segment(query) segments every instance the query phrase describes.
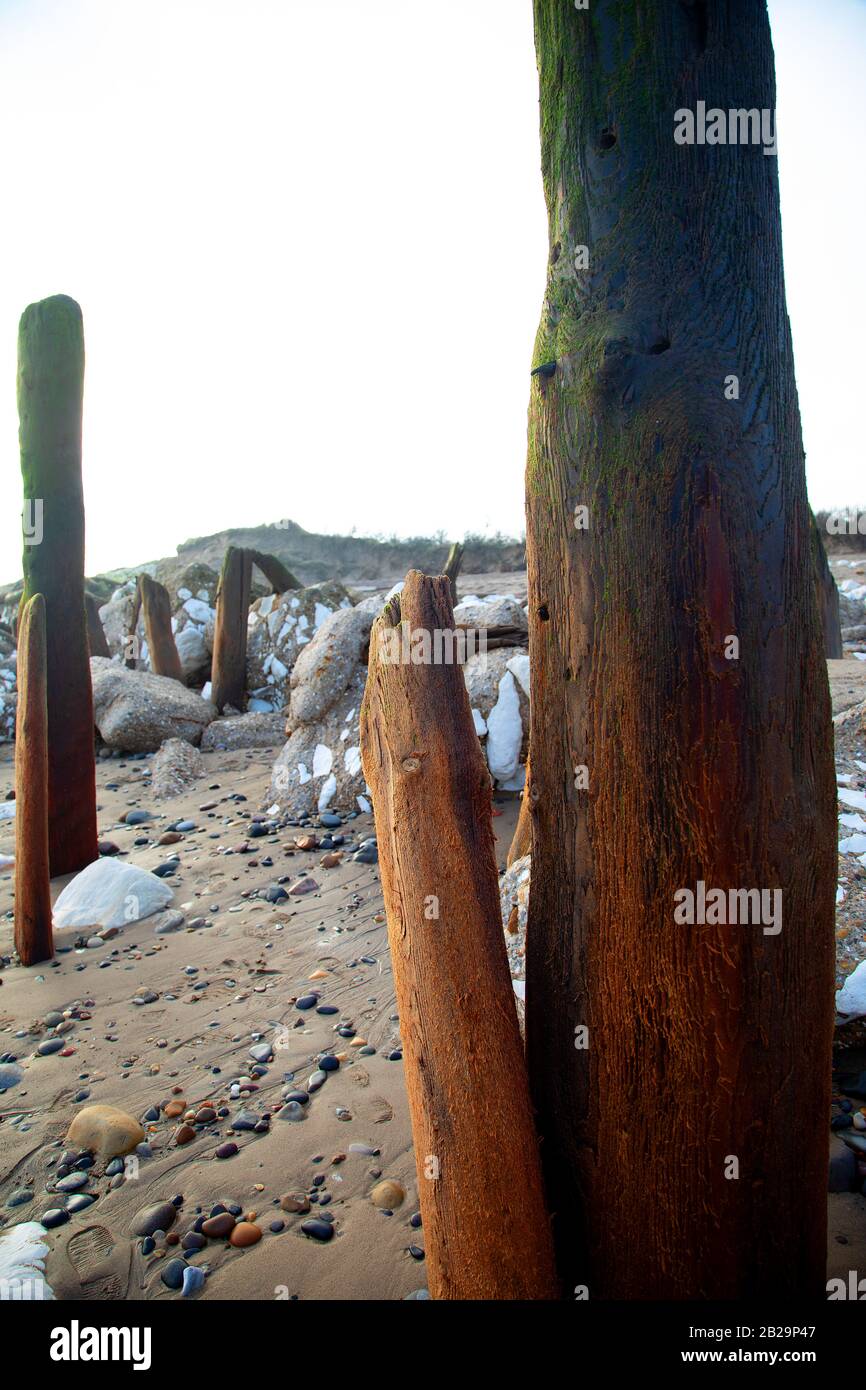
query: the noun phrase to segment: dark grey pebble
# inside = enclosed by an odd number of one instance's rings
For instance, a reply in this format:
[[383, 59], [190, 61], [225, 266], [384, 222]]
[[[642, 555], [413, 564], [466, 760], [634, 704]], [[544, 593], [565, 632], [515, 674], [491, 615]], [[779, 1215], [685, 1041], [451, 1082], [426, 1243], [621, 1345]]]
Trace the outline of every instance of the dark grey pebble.
[[334, 1234], [333, 1225], [322, 1219], [311, 1219], [301, 1223], [301, 1230], [308, 1237], [320, 1242], [326, 1242], [331, 1240]]
[[160, 1276], [161, 1280], [166, 1287], [172, 1290], [179, 1290], [183, 1283], [184, 1272], [187, 1267], [186, 1261], [180, 1258], [174, 1258], [163, 1269]]

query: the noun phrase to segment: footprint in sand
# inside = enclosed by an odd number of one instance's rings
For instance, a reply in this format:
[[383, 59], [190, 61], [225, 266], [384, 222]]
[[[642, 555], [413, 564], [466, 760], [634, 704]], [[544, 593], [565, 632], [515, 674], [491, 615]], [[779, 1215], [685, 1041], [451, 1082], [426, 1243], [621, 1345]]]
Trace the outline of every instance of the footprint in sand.
[[371, 1097], [369, 1102], [370, 1118], [372, 1122], [378, 1124], [390, 1121], [393, 1117], [393, 1108], [386, 1100], [380, 1097]]
[[71, 1236], [66, 1245], [66, 1254], [81, 1284], [80, 1297], [87, 1300], [119, 1300], [125, 1298], [128, 1284], [129, 1248], [117, 1247], [110, 1231], [105, 1226], [93, 1225]]

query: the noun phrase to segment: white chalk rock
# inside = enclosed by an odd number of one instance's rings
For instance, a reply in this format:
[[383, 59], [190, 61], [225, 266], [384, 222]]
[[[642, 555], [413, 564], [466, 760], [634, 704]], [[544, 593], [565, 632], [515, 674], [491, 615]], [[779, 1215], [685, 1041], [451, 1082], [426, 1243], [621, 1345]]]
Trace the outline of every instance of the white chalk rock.
[[838, 1013], [853, 1017], [858, 1017], [866, 1015], [866, 960], [859, 963], [854, 971], [845, 981], [842, 987], [836, 994], [836, 1008]]
[[103, 858], [91, 864], [73, 878], [57, 899], [53, 912], [55, 929], [91, 927], [119, 927], [142, 920], [163, 909], [173, 900], [173, 890], [165, 881], [151, 873], [113, 858]]
[[0, 1287], [3, 1291], [2, 1298], [14, 1301], [50, 1301], [55, 1297], [45, 1278], [45, 1260], [51, 1247], [45, 1242], [46, 1229], [40, 1222], [30, 1221], [11, 1226], [0, 1233]]

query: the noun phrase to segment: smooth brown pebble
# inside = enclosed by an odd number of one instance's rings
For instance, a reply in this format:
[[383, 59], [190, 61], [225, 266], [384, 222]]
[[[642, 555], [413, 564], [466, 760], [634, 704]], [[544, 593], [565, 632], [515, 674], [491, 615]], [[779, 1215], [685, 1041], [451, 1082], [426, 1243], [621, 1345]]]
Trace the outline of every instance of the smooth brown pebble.
[[202, 1233], [209, 1238], [226, 1238], [236, 1225], [235, 1218], [229, 1213], [222, 1213], [207, 1219], [202, 1226]]
[[250, 1246], [258, 1242], [262, 1237], [262, 1231], [258, 1226], [247, 1221], [240, 1221], [234, 1228], [229, 1239], [232, 1246], [242, 1248]]
[[374, 1204], [381, 1209], [393, 1210], [399, 1207], [405, 1199], [405, 1192], [400, 1184], [392, 1180], [383, 1180], [373, 1189], [370, 1195]]

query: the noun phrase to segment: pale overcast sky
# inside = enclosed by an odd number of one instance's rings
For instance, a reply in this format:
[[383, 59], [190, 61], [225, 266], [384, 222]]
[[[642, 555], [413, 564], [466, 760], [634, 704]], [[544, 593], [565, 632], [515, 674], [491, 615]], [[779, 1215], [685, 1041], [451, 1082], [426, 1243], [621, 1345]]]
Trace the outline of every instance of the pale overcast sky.
[[[179, 541], [232, 526], [291, 518], [310, 530], [371, 534], [522, 530], [528, 372], [546, 270], [546, 231], [539, 167], [536, 78], [530, 0], [22, 0], [0, 0], [0, 166], [4, 208], [0, 286], [0, 581], [20, 574], [20, 505], [14, 366], [18, 317], [28, 302], [64, 291], [82, 303], [86, 332], [85, 473], [89, 573], [172, 554]], [[865, 502], [862, 414], [866, 111], [866, 3], [862, 0], [771, 0], [777, 63], [785, 262], [813, 506]]]

